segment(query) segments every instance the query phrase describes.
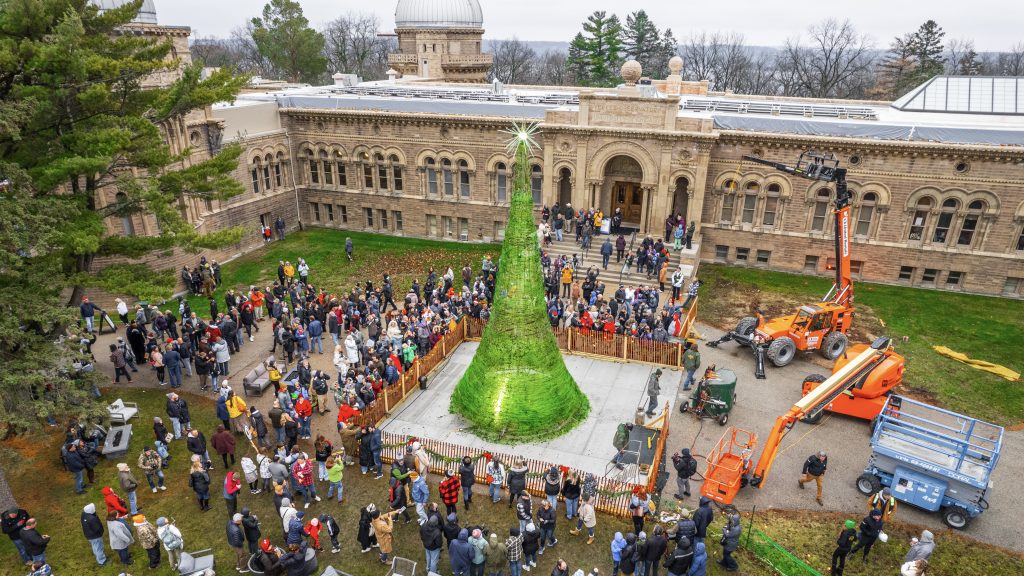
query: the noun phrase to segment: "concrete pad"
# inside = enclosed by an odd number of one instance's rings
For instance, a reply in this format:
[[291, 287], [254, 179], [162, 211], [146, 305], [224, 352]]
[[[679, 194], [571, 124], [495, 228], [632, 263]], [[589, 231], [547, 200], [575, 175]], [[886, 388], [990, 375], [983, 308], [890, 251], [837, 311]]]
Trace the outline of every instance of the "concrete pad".
[[[397, 434], [425, 437], [475, 448], [508, 451], [560, 465], [570, 465], [603, 476], [615, 451], [612, 442], [618, 423], [633, 422], [637, 406], [647, 406], [646, 386], [649, 375], [657, 366], [644, 364], [619, 362], [581, 356], [565, 355], [567, 368], [591, 402], [591, 412], [586, 420], [563, 436], [542, 442], [509, 446], [485, 441], [466, 430], [471, 424], [460, 416], [449, 412], [450, 397], [480, 344], [467, 341], [459, 347], [440, 371], [431, 378], [426, 391], [417, 391], [381, 425], [381, 429]], [[675, 409], [677, 392], [685, 375], [682, 371], [663, 367], [659, 405], [671, 401], [670, 411]]]

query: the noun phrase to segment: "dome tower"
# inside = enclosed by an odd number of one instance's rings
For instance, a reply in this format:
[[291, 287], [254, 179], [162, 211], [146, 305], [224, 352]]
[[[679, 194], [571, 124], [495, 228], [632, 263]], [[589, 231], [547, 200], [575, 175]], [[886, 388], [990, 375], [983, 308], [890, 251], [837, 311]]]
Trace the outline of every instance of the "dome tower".
[[493, 59], [492, 55], [481, 53], [482, 23], [482, 11], [478, 0], [399, 0], [395, 10], [396, 33], [398, 37], [398, 53], [389, 55], [389, 65], [403, 76], [414, 76], [452, 82], [486, 82]]

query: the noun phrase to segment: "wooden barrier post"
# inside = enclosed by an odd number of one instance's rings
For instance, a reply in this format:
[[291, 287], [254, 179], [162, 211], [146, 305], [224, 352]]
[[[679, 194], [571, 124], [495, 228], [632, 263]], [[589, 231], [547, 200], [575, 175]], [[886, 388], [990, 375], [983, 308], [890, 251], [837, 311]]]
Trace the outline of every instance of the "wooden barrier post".
[[[625, 336], [621, 336], [623, 342], [623, 351], [622, 356], [623, 360], [627, 360], [628, 356], [629, 338]], [[620, 337], [618, 334], [614, 337], [618, 338]]]
[[677, 352], [676, 365], [678, 367], [682, 365], [682, 345], [681, 341], [676, 343], [677, 348]]

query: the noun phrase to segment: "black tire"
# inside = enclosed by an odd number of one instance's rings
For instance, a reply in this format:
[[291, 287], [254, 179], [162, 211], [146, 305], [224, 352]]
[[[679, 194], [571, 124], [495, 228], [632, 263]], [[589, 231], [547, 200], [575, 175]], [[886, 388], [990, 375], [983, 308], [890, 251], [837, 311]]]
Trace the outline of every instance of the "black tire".
[[877, 494], [882, 485], [880, 480], [875, 474], [864, 473], [857, 478], [856, 482], [856, 486], [859, 492], [866, 496]]
[[822, 419], [825, 411], [822, 409], [811, 415], [808, 415], [800, 420], [805, 423], [814, 425], [819, 423]]
[[744, 336], [748, 336], [752, 334], [756, 328], [758, 322], [756, 317], [743, 317], [738, 322], [735, 329], [735, 333]]
[[958, 530], [963, 529], [968, 525], [971, 519], [967, 511], [961, 507], [957, 506], [952, 506], [944, 509], [942, 513], [944, 523], [950, 527]]
[[719, 416], [718, 420], [717, 420], [719, 425], [724, 427], [727, 423], [729, 419], [729, 414], [727, 413]]
[[787, 336], [780, 336], [771, 342], [767, 350], [766, 354], [769, 360], [777, 367], [783, 367], [789, 364], [795, 358], [796, 352], [796, 346], [793, 340]]
[[848, 345], [848, 338], [844, 333], [838, 332], [832, 332], [825, 337], [819, 350], [822, 356], [829, 360], [835, 360], [844, 354]]
[[682, 413], [687, 413], [689, 409], [689, 403], [688, 401], [681, 404], [679, 409], [681, 414]]

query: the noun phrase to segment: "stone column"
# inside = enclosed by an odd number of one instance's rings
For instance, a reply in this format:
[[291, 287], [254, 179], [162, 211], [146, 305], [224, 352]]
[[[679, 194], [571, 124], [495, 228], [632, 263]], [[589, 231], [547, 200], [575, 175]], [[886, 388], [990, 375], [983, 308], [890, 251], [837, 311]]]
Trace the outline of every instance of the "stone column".
[[556, 199], [557, 193], [553, 185], [555, 180], [553, 155], [554, 151], [554, 143], [553, 139], [545, 138], [543, 149], [542, 182], [542, 196], [541, 200], [543, 205], [552, 206]]
[[640, 228], [642, 234], [646, 234], [649, 233], [649, 226], [650, 218], [649, 216], [650, 208], [649, 204], [652, 200], [652, 193], [655, 187], [648, 185], [642, 185], [641, 188], [643, 194], [642, 201], [642, 206]]
[[694, 177], [692, 198], [687, 207], [689, 219], [695, 222], [695, 229], [694, 231], [695, 243], [699, 243], [699, 237], [701, 233], [703, 213], [703, 206], [707, 181], [707, 175], [712, 143], [708, 142], [702, 142], [697, 144], [698, 150], [696, 168]]
[[572, 193], [572, 207], [577, 210], [586, 205], [591, 190], [587, 165], [587, 157], [588, 141], [585, 139], [578, 139], [576, 151], [577, 152], [576, 161], [575, 181]]

